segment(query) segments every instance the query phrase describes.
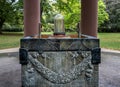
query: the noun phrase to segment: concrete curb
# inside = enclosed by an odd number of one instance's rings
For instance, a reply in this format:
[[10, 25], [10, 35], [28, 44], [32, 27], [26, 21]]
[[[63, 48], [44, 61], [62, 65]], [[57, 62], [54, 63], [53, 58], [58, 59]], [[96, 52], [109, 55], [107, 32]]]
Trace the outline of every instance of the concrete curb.
[[104, 49], [103, 47], [101, 50], [102, 55], [103, 54], [115, 55], [120, 56], [120, 51], [116, 50]]
[[5, 53], [18, 52], [19, 50], [19, 48], [9, 48], [11, 49], [6, 49], [0, 50], [0, 55], [1, 53]]
[[104, 49], [103, 47], [101, 51], [104, 52], [115, 53], [120, 53], [120, 51], [116, 50]]
[[8, 49], [0, 50], [0, 56], [6, 56], [10, 57], [13, 56], [18, 57], [19, 55], [19, 48], [12, 48]]

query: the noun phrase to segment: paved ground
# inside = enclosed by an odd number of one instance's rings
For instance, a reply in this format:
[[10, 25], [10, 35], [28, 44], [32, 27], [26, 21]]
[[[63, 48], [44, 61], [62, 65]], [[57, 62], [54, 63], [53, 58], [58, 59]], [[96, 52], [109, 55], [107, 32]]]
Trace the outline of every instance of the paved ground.
[[98, 87], [120, 87], [120, 54], [116, 54], [102, 53], [102, 58], [101, 63], [99, 69], [100, 73], [99, 74], [99, 78], [100, 86]]
[[[99, 71], [100, 69], [99, 78], [100, 76], [99, 80], [99, 84], [100, 83], [99, 87], [120, 87], [120, 53], [119, 51], [115, 52], [117, 51], [112, 51], [106, 50], [104, 49], [102, 54], [102, 58], [101, 62], [103, 63], [100, 64]], [[21, 70], [21, 65], [19, 64], [18, 53], [17, 56], [15, 52], [15, 54], [8, 53], [4, 53], [8, 51], [0, 51], [3, 54], [0, 54], [0, 87], [21, 87], [21, 73], [20, 68]], [[16, 50], [17, 49], [12, 49], [12, 51], [18, 51], [18, 49]], [[7, 50], [10, 51], [11, 53], [11, 50]], [[7, 56], [4, 56], [5, 55]], [[16, 56], [18, 57], [15, 57]]]
[[2, 57], [1, 59], [0, 57], [0, 87], [21, 87], [21, 73], [20, 69], [21, 67], [19, 63], [18, 64], [18, 59], [14, 57], [8, 57], [10, 58], [6, 57]]

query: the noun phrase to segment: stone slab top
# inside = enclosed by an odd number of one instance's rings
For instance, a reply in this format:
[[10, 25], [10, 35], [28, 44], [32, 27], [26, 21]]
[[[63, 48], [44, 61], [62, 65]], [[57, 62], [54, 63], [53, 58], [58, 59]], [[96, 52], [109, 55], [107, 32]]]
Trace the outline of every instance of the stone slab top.
[[21, 39], [20, 48], [23, 48], [29, 51], [39, 51], [37, 50], [42, 51], [71, 51], [84, 50], [82, 51], [86, 50], [84, 51], [88, 50], [91, 50], [95, 48], [99, 48], [99, 39], [89, 39], [87, 38], [83, 39], [79, 38], [73, 39], [75, 38], [72, 38], [68, 39]]

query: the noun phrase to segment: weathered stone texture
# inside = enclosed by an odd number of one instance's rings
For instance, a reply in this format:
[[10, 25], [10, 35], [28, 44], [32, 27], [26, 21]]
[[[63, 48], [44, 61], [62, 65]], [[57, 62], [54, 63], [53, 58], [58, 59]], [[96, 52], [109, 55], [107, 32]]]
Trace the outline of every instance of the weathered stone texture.
[[27, 58], [28, 63], [22, 65], [22, 83], [23, 87], [98, 87], [98, 64], [95, 65], [91, 63], [93, 56], [90, 54], [92, 54], [92, 50], [91, 49], [98, 47], [99, 47], [99, 40], [97, 39], [91, 39], [93, 40], [85, 39], [28, 39], [25, 39], [21, 40], [21, 47], [22, 49], [26, 49], [26, 52], [28, 52], [28, 60]]

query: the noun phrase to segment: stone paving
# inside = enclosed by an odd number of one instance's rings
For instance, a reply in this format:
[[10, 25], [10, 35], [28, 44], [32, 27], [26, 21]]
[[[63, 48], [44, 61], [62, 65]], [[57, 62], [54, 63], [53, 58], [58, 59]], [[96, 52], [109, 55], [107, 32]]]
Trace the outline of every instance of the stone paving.
[[0, 87], [21, 87], [21, 73], [20, 68], [21, 70], [21, 64], [20, 66], [18, 58], [14, 57], [1, 57], [0, 60]]
[[120, 54], [118, 54], [110, 53], [112, 54], [108, 53], [102, 53], [102, 57], [100, 66], [99, 67], [99, 82], [100, 86], [98, 87], [120, 87]]
[[[19, 63], [18, 53], [16, 52], [18, 52], [18, 48], [13, 48], [15, 49], [8, 49], [3, 51], [3, 50], [1, 51], [0, 49], [0, 87], [21, 87], [21, 65]], [[120, 51], [115, 51], [104, 49], [102, 49], [102, 58], [101, 63], [99, 69], [100, 70], [99, 77], [99, 87], [120, 87]], [[10, 52], [15, 52], [15, 54], [14, 54]], [[3, 54], [5, 55], [2, 55]]]

